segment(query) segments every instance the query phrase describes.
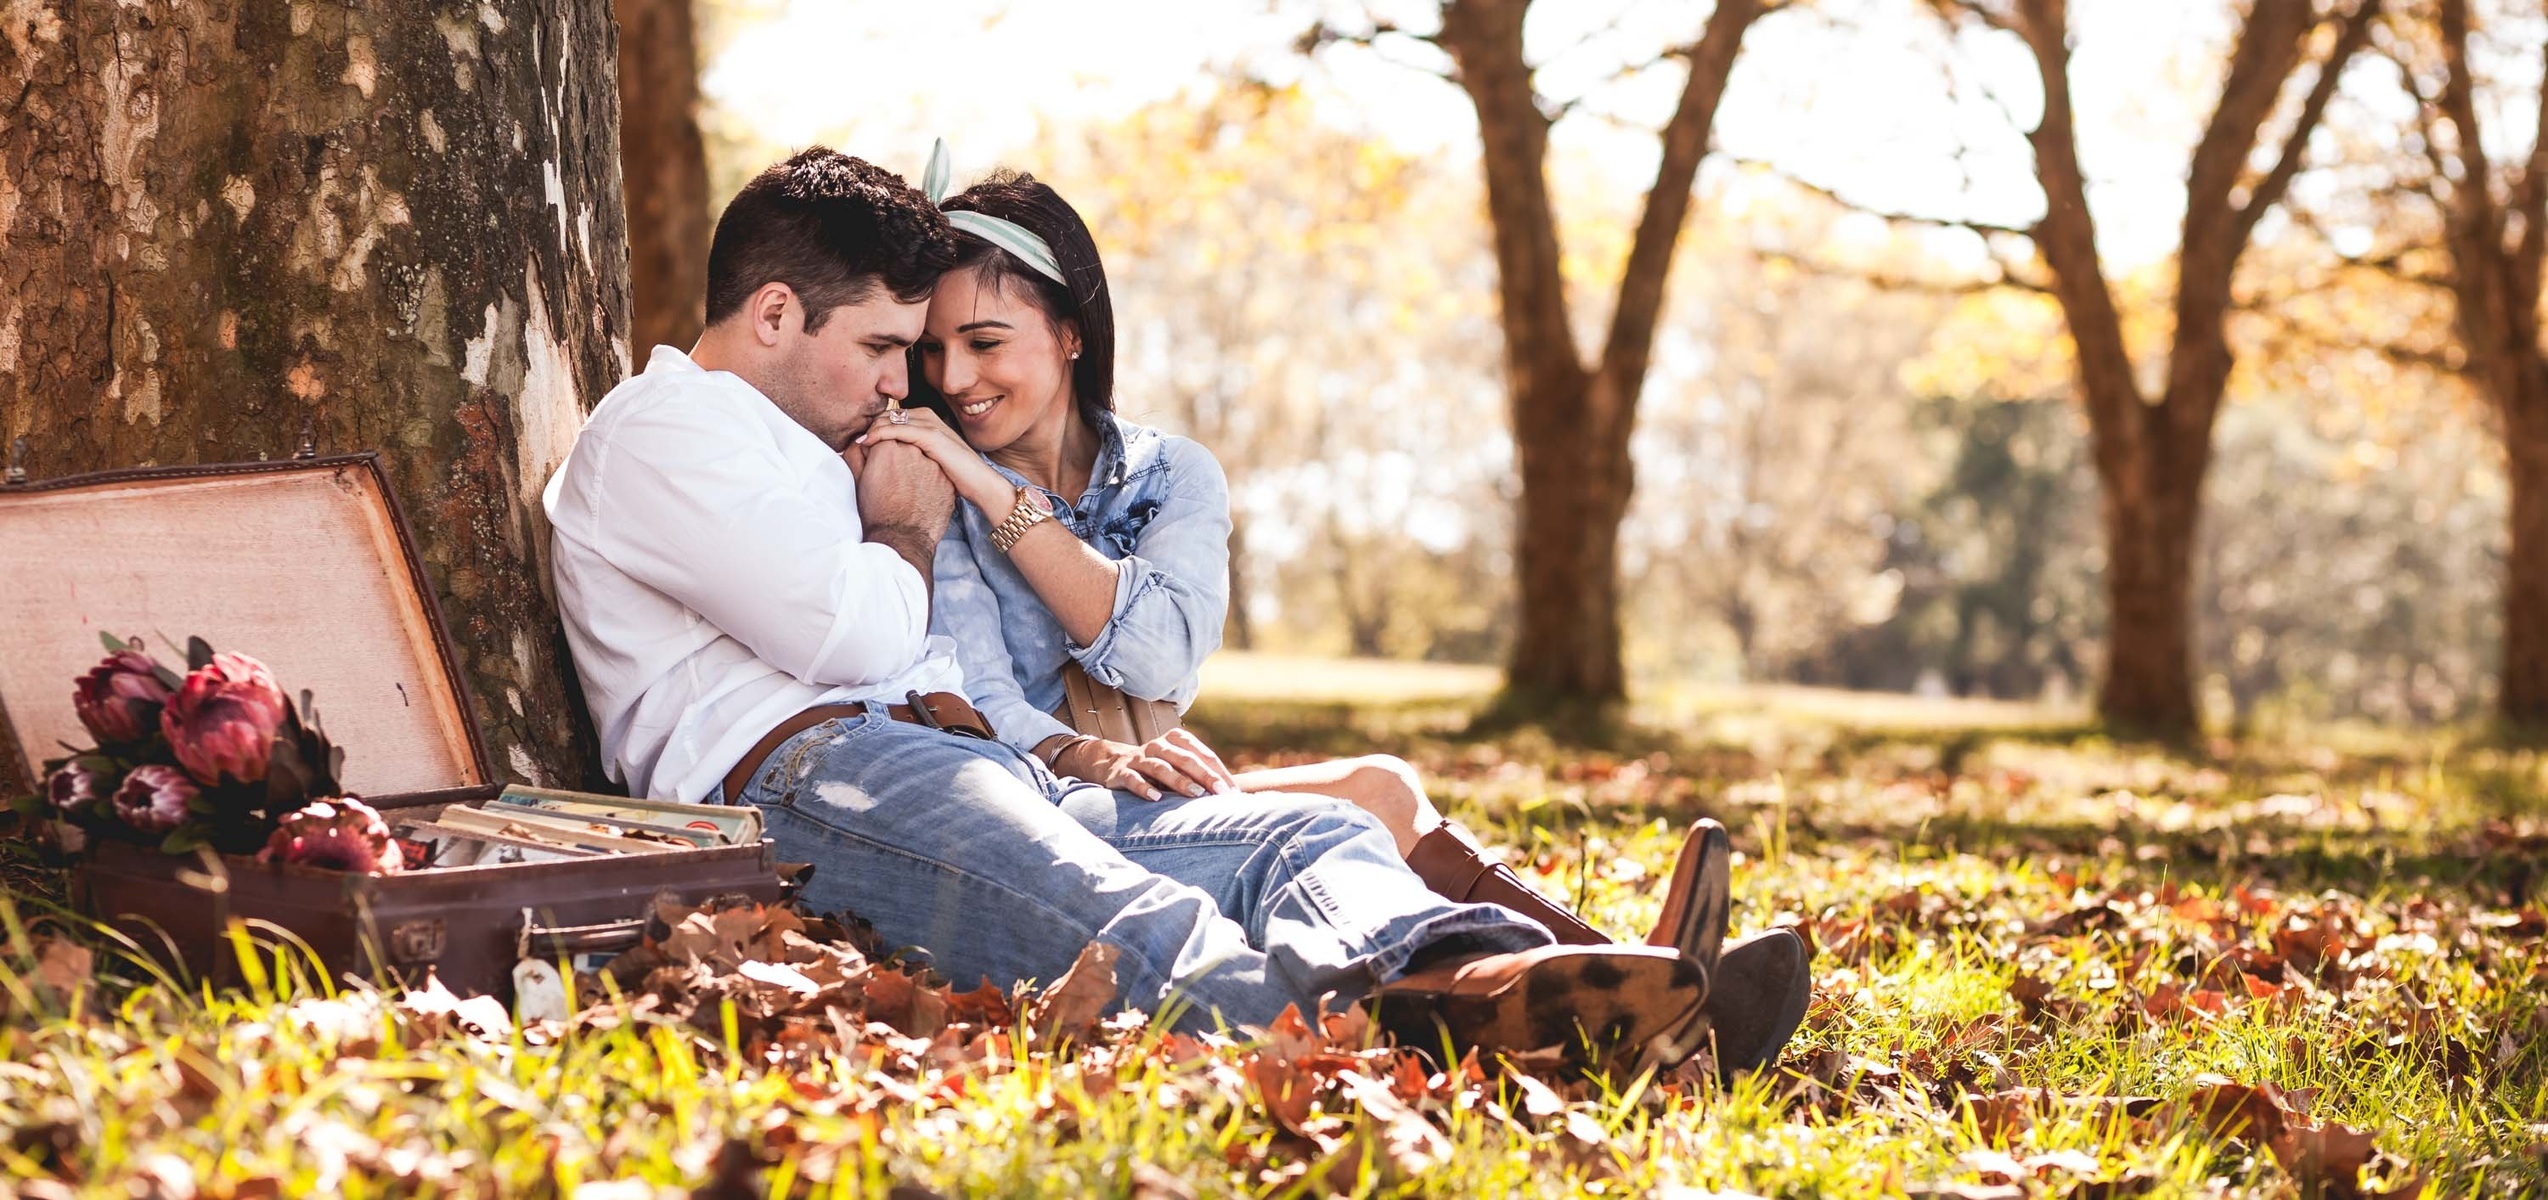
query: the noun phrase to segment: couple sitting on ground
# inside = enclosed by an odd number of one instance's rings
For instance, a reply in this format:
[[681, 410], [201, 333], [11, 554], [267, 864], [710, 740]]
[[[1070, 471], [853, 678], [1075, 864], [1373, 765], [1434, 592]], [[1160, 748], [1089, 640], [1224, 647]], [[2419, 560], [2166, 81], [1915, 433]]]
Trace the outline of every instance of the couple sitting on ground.
[[1097, 707], [1173, 726], [1224, 626], [1230, 519], [1223, 473], [1204, 447], [1115, 417], [1111, 297], [1089, 229], [1049, 186], [1003, 173], [946, 200], [943, 159], [932, 159], [927, 196], [865, 161], [814, 148], [763, 171], [723, 211], [710, 250], [706, 330], [689, 354], [665, 346], [599, 404], [546, 493], [557, 595], [610, 770], [640, 796], [757, 805], [783, 856], [816, 864], [805, 901], [865, 917], [888, 943], [926, 948], [937, 971], [958, 984], [1056, 979], [1091, 941], [1114, 947], [1120, 1001], [1192, 1027], [1268, 1023], [1286, 1007], [1359, 1002], [1410, 1045], [1677, 1062], [1712, 1041], [1721, 1074], [1770, 1062], [1801, 1018], [1809, 981], [1803, 943], [1783, 930], [1724, 947], [1729, 849], [1721, 826], [1700, 821], [1666, 886], [1659, 925], [1642, 943], [1618, 945], [1490, 859], [1436, 813], [1407, 765], [1385, 756], [1237, 773], [1189, 731], [1096, 736]]

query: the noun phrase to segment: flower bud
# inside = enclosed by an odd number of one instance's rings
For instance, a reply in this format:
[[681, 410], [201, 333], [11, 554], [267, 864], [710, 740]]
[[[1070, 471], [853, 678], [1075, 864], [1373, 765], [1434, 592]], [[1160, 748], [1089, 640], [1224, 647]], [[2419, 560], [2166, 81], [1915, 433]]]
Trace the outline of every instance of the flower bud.
[[91, 766], [91, 760], [74, 758], [52, 773], [47, 779], [46, 794], [49, 801], [60, 814], [65, 816], [91, 810], [105, 800], [109, 793], [105, 777]]
[[112, 806], [117, 816], [134, 828], [146, 833], [166, 833], [186, 821], [190, 802], [198, 795], [198, 788], [185, 772], [165, 765], [152, 764], [135, 768], [125, 779], [112, 798]]
[[161, 714], [161, 727], [178, 761], [203, 785], [219, 785], [225, 778], [239, 782], [262, 782], [267, 772], [273, 742], [286, 712], [285, 698], [267, 668], [260, 661], [241, 654], [215, 654], [210, 663], [188, 675]]
[[172, 695], [156, 674], [156, 664], [148, 655], [128, 648], [110, 655], [76, 681], [73, 705], [79, 720], [105, 745], [127, 744], [143, 740], [158, 728], [161, 711]]

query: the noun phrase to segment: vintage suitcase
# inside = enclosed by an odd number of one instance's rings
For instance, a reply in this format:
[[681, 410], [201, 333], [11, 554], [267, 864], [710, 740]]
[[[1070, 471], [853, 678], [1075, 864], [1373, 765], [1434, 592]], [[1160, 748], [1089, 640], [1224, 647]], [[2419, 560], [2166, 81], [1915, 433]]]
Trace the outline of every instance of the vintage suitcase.
[[[135, 469], [0, 486], [0, 666], [1, 786], [33, 790], [35, 763], [88, 740], [70, 705], [71, 682], [100, 657], [99, 632], [142, 637], [164, 661], [177, 661], [189, 635], [265, 660], [287, 689], [314, 691], [328, 733], [348, 755], [342, 782], [392, 821], [498, 792], [438, 605], [376, 454], [263, 463]], [[373, 878], [225, 855], [209, 861], [100, 841], [81, 866], [74, 889], [88, 910], [192, 971], [235, 981], [230, 921], [269, 922], [307, 943], [333, 971], [416, 980], [429, 970], [455, 992], [505, 994], [521, 955], [604, 950], [634, 941], [652, 895], [667, 888], [691, 903], [734, 892], [773, 902], [782, 890], [770, 843], [590, 859], [429, 870]]]

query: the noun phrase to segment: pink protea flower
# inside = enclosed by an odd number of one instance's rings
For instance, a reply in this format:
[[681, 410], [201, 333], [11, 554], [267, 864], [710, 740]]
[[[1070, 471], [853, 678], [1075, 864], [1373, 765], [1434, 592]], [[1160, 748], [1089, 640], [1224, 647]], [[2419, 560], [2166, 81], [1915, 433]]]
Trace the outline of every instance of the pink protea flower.
[[46, 796], [57, 811], [64, 815], [88, 811], [107, 799], [109, 793], [106, 778], [91, 766], [89, 760], [74, 758], [47, 777]]
[[274, 739], [287, 711], [284, 695], [263, 663], [244, 655], [219, 653], [207, 665], [189, 674], [161, 713], [161, 727], [178, 761], [203, 785], [219, 785], [226, 778], [240, 782], [258, 782], [266, 776]]
[[152, 764], [138, 767], [128, 774], [112, 798], [111, 805], [117, 816], [134, 828], [146, 833], [166, 833], [187, 820], [189, 803], [198, 795], [198, 788], [185, 772], [165, 765]]
[[403, 857], [386, 822], [378, 812], [355, 798], [345, 797], [313, 802], [282, 817], [274, 834], [258, 856], [260, 861], [298, 864], [362, 874], [394, 874], [403, 871]]
[[157, 664], [147, 655], [133, 648], [114, 652], [76, 682], [73, 702], [76, 714], [89, 731], [106, 744], [128, 744], [145, 739], [158, 727], [162, 709], [172, 695], [156, 674]]

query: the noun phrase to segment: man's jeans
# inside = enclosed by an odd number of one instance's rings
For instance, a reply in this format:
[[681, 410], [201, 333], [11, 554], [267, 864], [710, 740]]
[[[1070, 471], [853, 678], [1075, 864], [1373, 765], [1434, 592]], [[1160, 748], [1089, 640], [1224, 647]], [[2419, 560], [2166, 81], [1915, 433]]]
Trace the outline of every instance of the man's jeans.
[[861, 717], [823, 722], [772, 751], [742, 795], [761, 809], [781, 857], [818, 866], [802, 900], [818, 911], [850, 910], [871, 922], [887, 944], [924, 946], [933, 965], [955, 986], [1055, 980], [1092, 940], [1116, 946], [1119, 1003], [1156, 1014], [1171, 1010], [1184, 1028], [1267, 1023], [1291, 1003], [1310, 1013], [1324, 993], [1349, 1001], [1403, 973], [1411, 953], [1449, 936], [1482, 953], [1526, 949], [1551, 943], [1548, 931], [1499, 906], [1455, 904], [1432, 894], [1403, 864], [1388, 833], [1368, 814], [1326, 797], [1241, 794], [1158, 802], [1055, 776], [1040, 762], [1008, 746], [895, 722], [875, 704]]

